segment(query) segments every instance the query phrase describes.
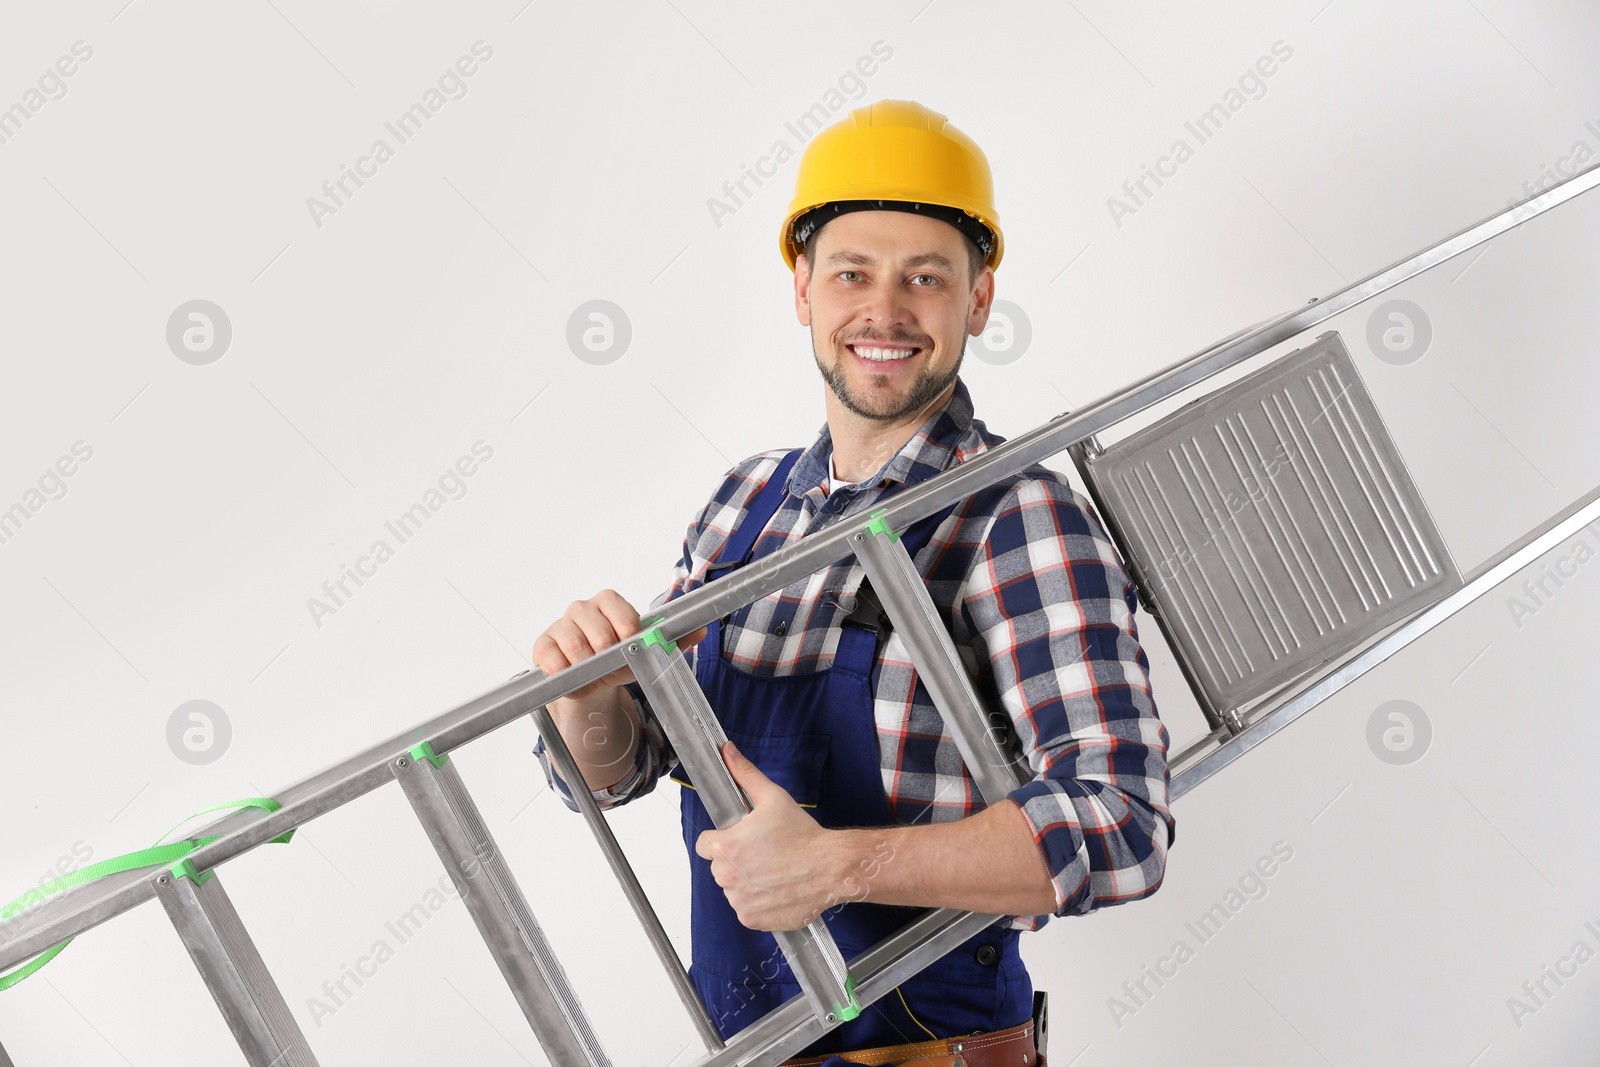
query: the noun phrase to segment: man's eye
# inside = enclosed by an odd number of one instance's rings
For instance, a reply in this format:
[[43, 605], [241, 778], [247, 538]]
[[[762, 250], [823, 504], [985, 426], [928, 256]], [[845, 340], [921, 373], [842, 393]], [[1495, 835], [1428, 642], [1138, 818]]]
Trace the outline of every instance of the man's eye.
[[843, 271], [838, 275], [842, 279], [849, 280], [846, 276], [854, 275], [859, 276], [859, 272], [853, 271]]
[[913, 277], [916, 278], [925, 278], [935, 283], [940, 280], [937, 276], [930, 274], [920, 274]]

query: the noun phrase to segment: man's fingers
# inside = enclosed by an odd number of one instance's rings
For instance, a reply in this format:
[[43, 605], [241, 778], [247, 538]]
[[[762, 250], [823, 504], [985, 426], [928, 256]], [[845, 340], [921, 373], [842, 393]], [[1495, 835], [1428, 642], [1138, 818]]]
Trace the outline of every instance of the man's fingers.
[[[571, 610], [576, 614], [591, 647], [597, 653], [639, 632], [639, 616], [622, 597], [611, 590], [604, 590], [588, 601], [576, 603]], [[608, 684], [620, 685], [635, 679], [631, 666], [625, 664], [601, 680]]]
[[595, 650], [577, 623], [569, 618], [564, 618], [553, 625], [548, 632], [555, 641], [570, 664], [575, 664], [592, 656]]
[[[546, 675], [553, 674], [579, 663], [620, 642], [636, 635], [643, 629], [640, 613], [615, 590], [607, 588], [586, 600], [577, 600], [568, 605], [565, 614], [534, 642], [532, 658]], [[620, 685], [636, 679], [632, 667], [624, 665], [594, 684]], [[698, 643], [709, 630], [703, 627], [680, 641], [680, 645]]]
[[583, 601], [576, 601], [568, 607], [567, 618], [576, 624], [593, 650], [597, 651], [616, 643], [618, 637], [611, 620], [601, 609], [594, 599]]
[[532, 658], [546, 676], [550, 676], [570, 666], [570, 662], [558, 643], [547, 631], [534, 640], [531, 652]]
[[626, 599], [614, 590], [606, 589], [601, 591], [590, 601], [608, 622], [617, 639], [625, 639], [638, 633], [641, 628], [641, 616]]

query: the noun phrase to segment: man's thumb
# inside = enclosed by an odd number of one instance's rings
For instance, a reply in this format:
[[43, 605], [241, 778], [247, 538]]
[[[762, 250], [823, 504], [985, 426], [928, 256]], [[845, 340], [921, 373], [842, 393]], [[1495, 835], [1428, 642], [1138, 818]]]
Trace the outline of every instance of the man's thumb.
[[727, 764], [734, 779], [750, 796], [752, 802], [759, 801], [760, 797], [773, 783], [759, 768], [739, 751], [730, 739], [726, 744]]

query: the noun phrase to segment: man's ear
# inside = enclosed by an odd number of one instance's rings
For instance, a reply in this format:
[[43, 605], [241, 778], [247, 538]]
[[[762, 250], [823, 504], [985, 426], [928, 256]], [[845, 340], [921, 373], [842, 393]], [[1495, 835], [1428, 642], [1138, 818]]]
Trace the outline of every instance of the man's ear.
[[801, 253], [796, 255], [796, 263], [794, 276], [795, 298], [795, 309], [800, 325], [809, 327], [811, 315], [809, 301], [810, 266], [805, 255]]
[[986, 265], [976, 279], [971, 296], [971, 304], [969, 313], [968, 334], [972, 336], [980, 336], [985, 328], [992, 309], [994, 297], [994, 270]]

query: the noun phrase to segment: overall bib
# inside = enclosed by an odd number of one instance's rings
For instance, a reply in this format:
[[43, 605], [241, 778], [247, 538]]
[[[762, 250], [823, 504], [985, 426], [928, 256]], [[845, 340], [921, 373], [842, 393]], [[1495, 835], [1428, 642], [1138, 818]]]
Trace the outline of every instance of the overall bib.
[[[713, 621], [697, 650], [696, 678], [728, 735], [741, 752], [826, 827], [883, 826], [892, 824], [881, 775], [871, 684], [878, 634], [846, 619], [831, 669], [805, 674], [756, 677], [737, 667], [722, 656], [722, 620]], [[991, 926], [794, 1056], [802, 1057], [1007, 1029], [1030, 1020], [1032, 1009], [1032, 984], [1018, 952], [1018, 930]], [[669, 774], [681, 786], [682, 829], [691, 867], [692, 959], [689, 975], [715, 1026], [725, 1039], [802, 992], [772, 934], [744, 927], [694, 847], [701, 832], [715, 827], [681, 765]], [[920, 916], [925, 909], [851, 900], [828, 908], [821, 915], [847, 961]], [[781, 462], [722, 549], [716, 562], [749, 564], [752, 547], [785, 496], [785, 481], [800, 452], [796, 449]], [[900, 535], [914, 559], [949, 510], [925, 518]], [[892, 854], [883, 850], [870, 862], [893, 864]], [[735, 569], [709, 570], [707, 582]], [[859, 884], [869, 872], [855, 872]]]

